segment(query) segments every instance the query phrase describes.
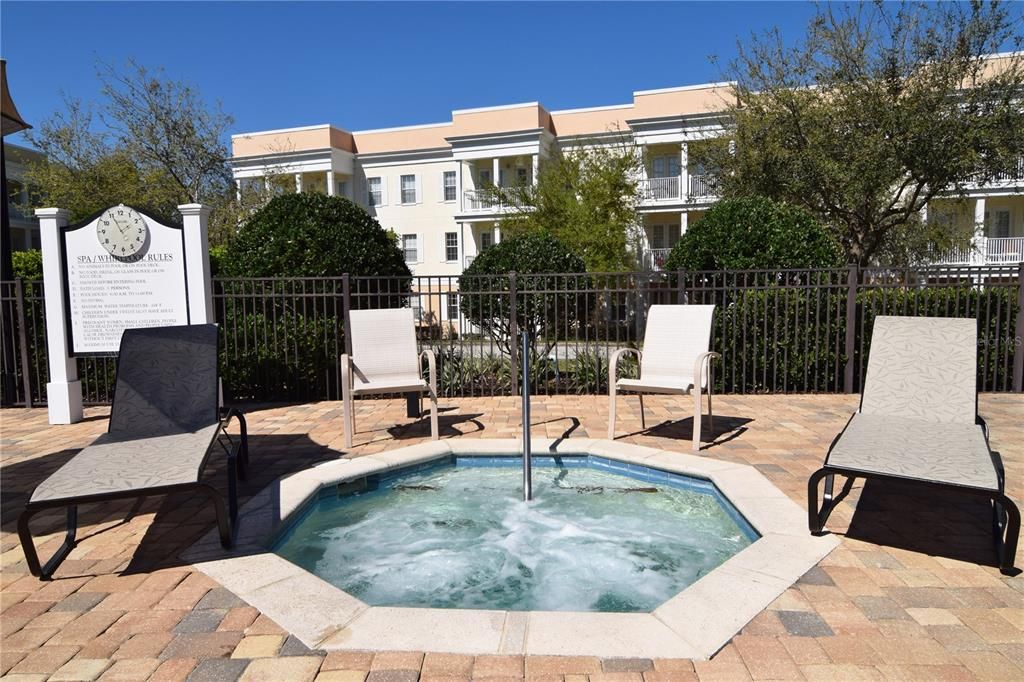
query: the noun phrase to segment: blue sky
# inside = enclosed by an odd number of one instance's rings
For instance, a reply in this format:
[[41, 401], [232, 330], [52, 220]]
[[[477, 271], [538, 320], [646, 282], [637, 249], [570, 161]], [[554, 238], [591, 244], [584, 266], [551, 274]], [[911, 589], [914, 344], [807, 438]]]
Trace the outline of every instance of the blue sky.
[[32, 124], [61, 108], [61, 91], [87, 101], [98, 99], [97, 59], [121, 66], [131, 56], [147, 67], [163, 66], [169, 76], [194, 83], [208, 101], [218, 100], [235, 119], [233, 132], [329, 123], [351, 130], [446, 121], [454, 109], [533, 101], [558, 109], [629, 102], [632, 91], [720, 80], [721, 70], [709, 62], [710, 54], [729, 59], [738, 39], [778, 24], [787, 39], [800, 37], [814, 6], [803, 2], [659, 3], [193, 3], [4, 2], [1, 9], [0, 52], [7, 61], [10, 88], [22, 115]]

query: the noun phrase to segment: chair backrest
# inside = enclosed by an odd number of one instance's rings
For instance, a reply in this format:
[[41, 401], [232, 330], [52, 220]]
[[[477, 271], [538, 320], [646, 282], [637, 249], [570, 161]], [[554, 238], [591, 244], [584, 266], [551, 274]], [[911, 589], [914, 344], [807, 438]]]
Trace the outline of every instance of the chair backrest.
[[218, 327], [213, 324], [127, 329], [121, 339], [113, 404], [108, 430], [112, 433], [131, 434], [141, 437], [191, 432], [218, 421]]
[[377, 381], [394, 377], [408, 377], [418, 375], [420, 366], [418, 357], [413, 310], [408, 307], [395, 309], [351, 310], [349, 316], [353, 363], [356, 382]]
[[861, 403], [861, 412], [935, 422], [958, 423], [974, 423], [977, 410], [977, 321], [972, 319], [879, 316], [875, 318]]
[[[649, 307], [641, 363], [641, 379], [646, 380], [659, 378], [697, 380], [692, 375], [694, 362], [698, 355], [709, 350], [715, 305], [653, 305]], [[706, 385], [707, 376], [701, 376], [700, 385]]]

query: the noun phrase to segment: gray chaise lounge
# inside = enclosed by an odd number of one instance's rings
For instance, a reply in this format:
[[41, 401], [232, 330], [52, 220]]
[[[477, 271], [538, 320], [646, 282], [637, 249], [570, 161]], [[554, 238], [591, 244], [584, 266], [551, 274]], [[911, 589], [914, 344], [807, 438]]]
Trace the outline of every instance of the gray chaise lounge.
[[[194, 489], [210, 497], [215, 509], [222, 543], [226, 548], [232, 544], [232, 525], [237, 517], [236, 474], [244, 479], [249, 456], [244, 416], [233, 410], [222, 412], [218, 407], [218, 330], [213, 324], [126, 330], [122, 337], [117, 366], [116, 385], [107, 434], [102, 435], [35, 488], [18, 522], [18, 532], [30, 573], [47, 580], [76, 544], [77, 505], [167, 493]], [[53, 508], [67, 508], [67, 529], [64, 543], [45, 564], [41, 567], [28, 524], [34, 514]], [[228, 508], [221, 494], [212, 486], [199, 480], [216, 442], [228, 457]], [[240, 436], [236, 442], [225, 430], [232, 416], [239, 420]]]
[[[820, 534], [833, 508], [849, 491], [856, 477], [909, 482], [991, 499], [996, 545], [1002, 572], [1012, 572], [1020, 528], [1020, 514], [1015, 504], [1005, 495], [1005, 477], [1001, 458], [988, 447], [988, 427], [977, 412], [977, 322], [973, 319], [892, 317], [880, 316], [875, 319], [869, 359], [860, 407], [831, 445], [823, 467], [810, 476], [808, 483], [809, 527], [812, 533]], [[834, 476], [838, 474], [848, 477], [838, 497], [833, 495]], [[818, 488], [822, 478], [825, 482], [823, 506], [818, 507]]]

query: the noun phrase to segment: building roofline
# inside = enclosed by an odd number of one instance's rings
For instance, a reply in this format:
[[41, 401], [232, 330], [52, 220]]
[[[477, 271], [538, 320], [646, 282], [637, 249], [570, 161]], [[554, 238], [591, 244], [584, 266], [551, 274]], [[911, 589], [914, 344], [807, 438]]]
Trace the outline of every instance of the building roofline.
[[558, 114], [566, 114], [590, 112], [633, 108], [633, 103], [628, 103], [626, 104], [619, 104], [577, 108], [557, 110], [550, 111], [549, 113], [553, 115]]
[[529, 107], [536, 107], [543, 108], [538, 101], [483, 107], [453, 110], [452, 115], [460, 114], [477, 113], [501, 110], [513, 109]]
[[351, 134], [355, 135], [376, 134], [374, 133], [396, 132], [417, 129], [422, 129], [442, 127], [449, 127], [453, 124], [450, 122], [419, 124], [362, 130], [352, 131]]
[[276, 134], [314, 130], [328, 128], [334, 128], [343, 132], [349, 132], [328, 124], [317, 124], [315, 125], [301, 126], [295, 127], [257, 131], [235, 134], [231, 135], [231, 139], [250, 137], [258, 135]]
[[725, 87], [735, 85], [735, 81], [723, 81], [721, 82], [712, 82], [692, 85], [671, 87], [655, 89], [633, 91], [633, 97], [639, 96], [676, 92]]

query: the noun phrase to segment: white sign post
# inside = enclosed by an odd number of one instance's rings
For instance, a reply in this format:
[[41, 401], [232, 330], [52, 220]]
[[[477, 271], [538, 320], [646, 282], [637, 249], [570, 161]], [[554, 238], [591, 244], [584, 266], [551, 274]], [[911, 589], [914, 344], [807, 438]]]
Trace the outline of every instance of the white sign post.
[[133, 328], [207, 323], [213, 321], [212, 292], [207, 240], [208, 208], [198, 204], [179, 205], [184, 225], [166, 225], [145, 213], [123, 206], [114, 207], [89, 220], [73, 226], [67, 226], [67, 212], [60, 209], [37, 209], [41, 229], [50, 381], [46, 387], [50, 424], [68, 424], [82, 420], [82, 388], [77, 376], [76, 356], [111, 355], [118, 351], [123, 330]]

